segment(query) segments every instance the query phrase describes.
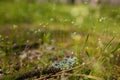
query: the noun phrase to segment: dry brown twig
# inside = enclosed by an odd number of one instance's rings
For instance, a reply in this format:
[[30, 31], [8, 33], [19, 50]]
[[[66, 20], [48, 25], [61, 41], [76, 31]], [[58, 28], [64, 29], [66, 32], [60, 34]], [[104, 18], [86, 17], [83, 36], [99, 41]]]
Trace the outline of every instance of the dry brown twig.
[[83, 66], [84, 64], [77, 66], [70, 69], [64, 70], [61, 71], [57, 73], [52, 75], [50, 74], [46, 76], [44, 76], [38, 79], [39, 80], [43, 80], [49, 77], [53, 77], [52, 76], [54, 77], [54, 75], [61, 74], [65, 72], [66, 72], [77, 69]]
[[47, 78], [50, 78], [63, 75], [66, 76], [75, 76], [84, 77], [96, 80], [103, 80], [103, 79], [98, 77], [89, 75], [81, 74], [77, 74], [71, 73], [73, 74], [67, 73], [58, 73], [54, 75], [48, 75], [39, 79], [36, 80], [43, 80]]
[[61, 71], [55, 74], [50, 74], [46, 76], [42, 77], [36, 80], [44, 80], [45, 79], [54, 77], [63, 75], [66, 76], [77, 76], [89, 78], [96, 80], [104, 80], [101, 78], [89, 75], [83, 74], [78, 74], [70, 73], [72, 74], [68, 73], [67, 72], [80, 68], [86, 64], [82, 64], [82, 65], [77, 66], [70, 69], [64, 70]]
[[63, 73], [65, 74], [60, 74], [52, 75], [52, 77], [64, 75], [65, 76], [77, 76], [89, 78], [96, 80], [104, 80], [101, 78], [89, 75], [81, 74], [77, 74], [71, 73], [73, 74], [67, 73]]

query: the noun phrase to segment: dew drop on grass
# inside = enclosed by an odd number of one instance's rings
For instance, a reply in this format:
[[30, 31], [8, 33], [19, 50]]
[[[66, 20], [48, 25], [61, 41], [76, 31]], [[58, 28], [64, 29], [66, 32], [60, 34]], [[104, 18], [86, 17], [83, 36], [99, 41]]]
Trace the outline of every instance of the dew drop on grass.
[[77, 32], [73, 32], [71, 35], [71, 38], [76, 41], [79, 41], [81, 39], [81, 35], [76, 33]]
[[76, 22], [73, 21], [70, 23], [74, 24]]
[[54, 18], [50, 18], [51, 23], [53, 20], [54, 22]]
[[74, 53], [72, 50], [71, 54], [73, 55]]
[[82, 64], [83, 65], [85, 65], [84, 61]]
[[14, 29], [16, 29], [18, 26], [14, 24], [12, 27]]
[[29, 43], [31, 41], [27, 40], [26, 43]]
[[71, 35], [71, 37], [77, 34], [77, 32], [72, 32]]
[[41, 23], [37, 24], [40, 26], [43, 24]]
[[106, 48], [104, 52], [107, 53], [108, 53], [108, 50]]
[[55, 39], [53, 39], [49, 40], [53, 43], [55, 42]]
[[47, 50], [54, 50], [56, 48], [54, 46], [51, 46], [47, 47]]
[[99, 37], [98, 42], [98, 48], [103, 48], [104, 44], [103, 46], [103, 43]]
[[99, 22], [101, 22], [107, 19], [105, 17], [101, 17], [99, 20]]
[[21, 59], [25, 59], [27, 56], [27, 54], [25, 52], [19, 56], [20, 58]]
[[38, 28], [38, 32], [41, 32], [40, 28], [39, 30]]
[[35, 35], [37, 32], [38, 31], [34, 31]]

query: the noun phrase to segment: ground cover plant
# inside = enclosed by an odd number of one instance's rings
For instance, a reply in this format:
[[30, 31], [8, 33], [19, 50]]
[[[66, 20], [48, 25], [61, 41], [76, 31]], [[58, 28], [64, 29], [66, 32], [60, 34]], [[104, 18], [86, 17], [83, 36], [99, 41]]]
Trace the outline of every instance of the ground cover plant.
[[89, 5], [70, 5], [51, 3], [39, 4], [41, 3], [11, 2], [6, 2], [2, 1], [0, 4], [0, 61], [0, 79], [5, 80], [25, 80], [23, 79], [32, 80], [30, 79], [37, 80], [47, 80], [45, 79], [53, 80], [80, 80], [78, 79], [86, 80], [114, 80], [112, 79], [119, 80], [120, 78], [120, 31], [119, 33], [120, 27], [120, 22], [119, 24], [120, 16], [120, 10], [119, 6], [115, 7], [111, 6], [97, 6], [96, 8]]

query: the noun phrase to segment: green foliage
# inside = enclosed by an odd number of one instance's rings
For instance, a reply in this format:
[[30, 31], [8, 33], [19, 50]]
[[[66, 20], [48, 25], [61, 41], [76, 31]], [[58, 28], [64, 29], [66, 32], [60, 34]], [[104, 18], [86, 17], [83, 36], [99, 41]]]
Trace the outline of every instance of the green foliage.
[[[0, 26], [0, 61], [2, 69], [8, 74], [7, 72], [15, 73], [18, 70], [15, 70], [14, 66], [19, 66], [21, 68], [19, 69], [32, 67], [36, 65], [38, 66], [36, 67], [41, 67], [47, 66], [54, 63], [54, 61], [58, 61], [60, 65], [58, 66], [61, 66], [67, 70], [69, 66], [68, 62], [70, 62], [70, 68], [73, 68], [77, 66], [82, 65], [81, 67], [76, 69], [71, 72], [74, 74], [83, 74], [88, 75], [84, 77], [68, 76], [68, 79], [72, 79], [70, 80], [77, 79], [82, 78], [80, 79], [91, 80], [86, 77], [90, 75], [94, 76], [107, 79], [110, 80], [113, 76], [115, 71], [113, 70], [115, 66], [119, 64], [119, 53], [120, 45], [119, 41], [120, 31], [119, 15], [120, 11], [119, 7], [102, 6], [98, 6], [94, 8], [90, 6], [82, 5], [64, 5], [52, 3], [41, 4], [39, 3], [30, 3], [19, 1], [21, 2], [12, 2], [10, 1], [6, 2], [2, 1], [4, 2], [0, 2], [0, 24], [4, 25], [6, 26]], [[76, 64], [74, 65], [75, 66], [71, 65], [72, 58], [69, 59], [63, 64], [66, 59], [64, 61], [63, 57], [65, 56], [69, 56], [71, 55], [77, 57]], [[38, 48], [31, 49], [29, 46], [32, 43], [37, 43], [39, 44]], [[13, 47], [17, 45], [18, 46], [14, 49], [18, 49], [19, 50], [14, 52]], [[20, 50], [21, 46], [25, 46], [24, 49]], [[18, 75], [16, 74], [13, 78], [15, 79], [19, 74]], [[8, 25], [5, 24], [14, 24], [15, 25]], [[15, 63], [20, 63], [17, 65], [15, 65]], [[20, 74], [24, 73], [24, 71], [20, 73]], [[26, 24], [28, 25], [23, 25]]]
[[[14, 2], [0, 2], [1, 7], [0, 8], [0, 15], [1, 21], [0, 19], [0, 24], [12, 23], [16, 24], [14, 23], [35, 23], [33, 22], [42, 23], [40, 22], [53, 23], [51, 22], [56, 23], [66, 23], [72, 21], [73, 18], [70, 15], [67, 11], [64, 11], [60, 10], [59, 6], [56, 5], [58, 4], [53, 4], [45, 3], [47, 4], [36, 3], [32, 3], [22, 2], [23, 1], [17, 3], [17, 2], [12, 3]], [[63, 20], [66, 19], [68, 20]]]

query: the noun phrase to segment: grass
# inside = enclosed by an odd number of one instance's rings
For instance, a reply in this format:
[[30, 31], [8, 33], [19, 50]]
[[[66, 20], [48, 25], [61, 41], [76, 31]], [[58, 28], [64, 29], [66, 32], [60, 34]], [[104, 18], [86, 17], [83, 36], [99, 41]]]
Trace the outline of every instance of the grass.
[[[68, 21], [64, 21], [66, 22], [70, 22], [72, 20], [71, 16], [67, 14], [68, 12], [64, 10], [62, 10], [64, 11], [60, 10], [60, 6], [56, 6], [56, 4], [43, 4], [33, 3], [29, 3], [29, 4], [24, 2], [16, 3], [10, 2], [12, 3], [8, 2], [1, 2], [0, 5], [1, 5], [1, 9], [0, 16], [2, 19], [0, 22], [4, 24], [5, 23], [9, 23], [7, 24], [12, 23], [12, 24], [15, 23], [29, 23], [34, 22], [32, 23], [36, 22], [34, 23], [40, 22], [38, 23], [43, 22], [48, 22], [46, 23], [56, 22], [54, 23], [64, 22], [63, 20], [68, 18]], [[42, 7], [45, 6], [47, 7]], [[13, 5], [15, 6], [12, 6]]]
[[[119, 15], [120, 11], [119, 7], [102, 6], [98, 6], [94, 8], [88, 5], [67, 5], [51, 3], [42, 4], [34, 3], [30, 3], [22, 2], [18, 3], [8, 2], [0, 2], [1, 7], [0, 8], [0, 25], [1, 23], [0, 30], [0, 68], [1, 66], [3, 72], [3, 76], [14, 74], [17, 76], [20, 76], [15, 73], [21, 74], [27, 71], [26, 69], [40, 68], [48, 66], [52, 64], [53, 62], [62, 60], [65, 56], [66, 57], [73, 55], [77, 58], [76, 62], [77, 62], [72, 69], [72, 73], [65, 73], [66, 76], [62, 76], [61, 78], [64, 78], [70, 80], [76, 80], [80, 78], [87, 80], [96, 79], [96, 80], [101, 79], [109, 80], [116, 79], [120, 80], [120, 74], [119, 76], [120, 68], [120, 63], [119, 65], [120, 57], [120, 38], [119, 40], [120, 33], [119, 31], [120, 27], [119, 19], [120, 19]], [[64, 69], [62, 73], [54, 74], [51, 80], [56, 76], [61, 75], [64, 73]], [[37, 47], [35, 47], [34, 43], [38, 43], [40, 45]], [[41, 77], [39, 78], [45, 77], [44, 75], [40, 75]], [[5, 78], [7, 80], [8, 78], [9, 77]], [[58, 79], [57, 76], [56, 79]], [[80, 67], [78, 68], [75, 67]]]

